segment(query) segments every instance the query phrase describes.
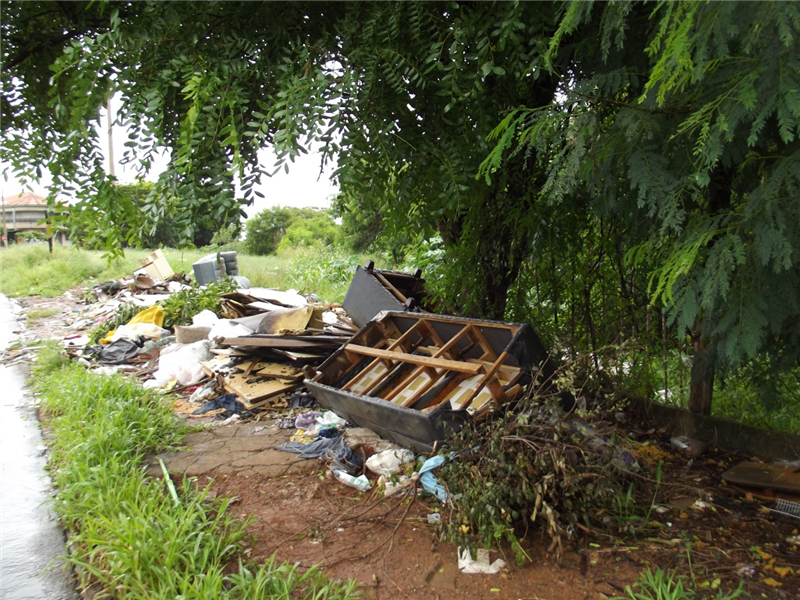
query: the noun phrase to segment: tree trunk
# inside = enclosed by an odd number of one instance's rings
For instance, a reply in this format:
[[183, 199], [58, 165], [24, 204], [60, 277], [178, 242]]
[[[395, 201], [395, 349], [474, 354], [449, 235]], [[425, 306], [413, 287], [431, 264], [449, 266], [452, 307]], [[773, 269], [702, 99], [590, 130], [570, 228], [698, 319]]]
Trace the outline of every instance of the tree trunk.
[[713, 348], [709, 348], [702, 336], [702, 323], [698, 325], [692, 336], [694, 351], [690, 380], [689, 403], [688, 407], [690, 412], [708, 417], [711, 413], [714, 374], [715, 370]]

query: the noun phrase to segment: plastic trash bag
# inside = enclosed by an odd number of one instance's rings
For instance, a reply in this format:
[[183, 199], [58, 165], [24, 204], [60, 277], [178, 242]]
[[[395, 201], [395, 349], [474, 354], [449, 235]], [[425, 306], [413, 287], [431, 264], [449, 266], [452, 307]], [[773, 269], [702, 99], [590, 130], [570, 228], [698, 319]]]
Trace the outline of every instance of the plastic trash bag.
[[139, 323], [145, 323], [154, 325], [160, 328], [163, 327], [164, 319], [164, 309], [159, 305], [155, 305], [136, 314], [127, 324], [128, 325]]
[[446, 457], [442, 455], [437, 455], [425, 461], [419, 471], [420, 476], [419, 481], [425, 491], [431, 493], [440, 501], [445, 502], [451, 497], [445, 487], [441, 484], [432, 472], [445, 462]]
[[123, 338], [101, 347], [99, 354], [99, 362], [107, 364], [121, 364], [125, 363], [130, 359], [136, 356], [141, 346], [137, 342], [127, 338]]
[[161, 386], [174, 379], [182, 386], [192, 385], [202, 380], [205, 376], [200, 363], [211, 359], [210, 343], [207, 339], [187, 345], [180, 345], [176, 344], [162, 351], [159, 358], [159, 368], [154, 374], [154, 378]]
[[414, 457], [414, 453], [407, 449], [402, 448], [396, 449], [386, 450], [369, 457], [366, 461], [366, 465], [369, 470], [379, 475], [389, 476], [399, 471], [403, 465], [413, 461]]

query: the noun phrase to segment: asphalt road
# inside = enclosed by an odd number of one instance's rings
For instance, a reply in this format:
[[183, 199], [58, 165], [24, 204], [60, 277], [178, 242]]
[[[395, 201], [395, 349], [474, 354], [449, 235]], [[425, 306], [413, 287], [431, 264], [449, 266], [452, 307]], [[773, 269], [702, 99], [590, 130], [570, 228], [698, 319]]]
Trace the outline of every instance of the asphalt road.
[[[45, 471], [47, 459], [32, 397], [25, 389], [25, 375], [19, 367], [0, 365], [0, 600], [76, 600], [79, 596], [74, 590], [71, 572], [64, 569], [60, 557], [65, 553], [65, 539], [52, 510], [52, 489], [50, 480]], [[0, 294], [0, 348], [5, 349], [15, 339], [14, 331], [19, 329], [20, 307]]]

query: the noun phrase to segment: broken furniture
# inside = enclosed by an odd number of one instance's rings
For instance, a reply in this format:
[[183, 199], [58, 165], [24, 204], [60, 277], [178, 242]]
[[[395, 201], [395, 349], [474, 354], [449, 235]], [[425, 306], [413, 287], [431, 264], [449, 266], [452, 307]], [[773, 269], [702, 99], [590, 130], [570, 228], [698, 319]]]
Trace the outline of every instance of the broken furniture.
[[413, 275], [395, 271], [375, 269], [373, 261], [368, 261], [364, 267], [358, 266], [341, 306], [358, 327], [363, 327], [381, 311], [402, 311], [424, 306], [425, 296], [424, 286], [425, 280], [421, 278], [421, 272], [418, 268]]
[[148, 256], [145, 260], [144, 268], [148, 276], [156, 280], [165, 281], [174, 275], [174, 273], [162, 251], [160, 250], [156, 250]]
[[431, 452], [436, 442], [445, 440], [471, 418], [481, 418], [493, 407], [515, 399], [521, 394], [533, 371], [548, 379], [552, 374], [547, 352], [533, 329], [528, 325], [405, 312], [385, 312], [376, 317], [318, 367], [314, 376], [304, 382], [320, 405], [333, 411], [346, 420], [371, 429], [383, 437], [419, 452]]
[[258, 356], [222, 355], [200, 364], [202, 369], [209, 377], [216, 378], [227, 392], [234, 394], [248, 410], [263, 405], [275, 397], [295, 389], [302, 384], [302, 373], [300, 369], [289, 365], [267, 361]]
[[203, 257], [193, 264], [193, 271], [198, 285], [205, 285], [212, 282], [215, 282], [226, 276], [239, 276], [237, 251], [224, 251], [226, 252], [213, 253]]

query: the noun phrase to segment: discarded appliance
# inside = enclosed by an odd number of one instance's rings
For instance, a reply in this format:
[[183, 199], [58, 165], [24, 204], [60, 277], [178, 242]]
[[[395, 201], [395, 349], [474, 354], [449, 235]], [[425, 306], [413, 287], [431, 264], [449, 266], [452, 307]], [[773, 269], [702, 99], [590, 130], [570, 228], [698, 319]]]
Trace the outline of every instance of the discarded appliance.
[[371, 429], [382, 437], [419, 452], [431, 452], [436, 442], [445, 440], [469, 419], [482, 417], [493, 407], [520, 396], [533, 371], [549, 379], [553, 372], [547, 352], [533, 329], [528, 325], [405, 312], [385, 312], [371, 321], [319, 366], [312, 378], [306, 379], [305, 384], [320, 404], [351, 422]]
[[342, 306], [352, 321], [361, 328], [382, 311], [402, 311], [424, 306], [425, 297], [424, 282], [419, 269], [412, 275], [401, 272], [375, 269], [373, 261], [368, 261], [364, 267], [358, 266], [343, 301]]

